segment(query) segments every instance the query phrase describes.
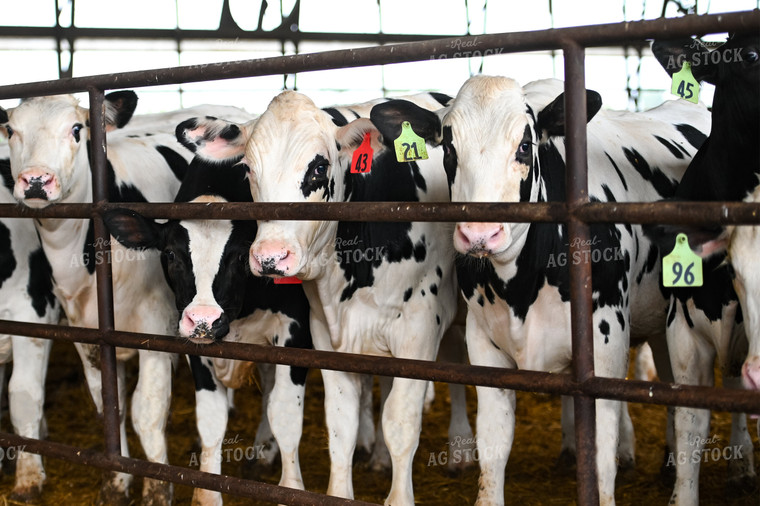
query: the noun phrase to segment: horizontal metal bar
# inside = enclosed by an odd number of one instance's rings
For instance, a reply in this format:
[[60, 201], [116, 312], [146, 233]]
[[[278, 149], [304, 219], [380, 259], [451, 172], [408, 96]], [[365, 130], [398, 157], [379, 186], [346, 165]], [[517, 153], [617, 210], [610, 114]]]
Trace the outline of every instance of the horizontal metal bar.
[[429, 203], [411, 202], [253, 203], [110, 203], [88, 204], [56, 204], [38, 210], [13, 204], [0, 204], [0, 217], [45, 218], [89, 218], [100, 212], [117, 208], [130, 209], [151, 218], [183, 219], [304, 220], [304, 216], [311, 220], [372, 221], [384, 222], [405, 221], [455, 222], [460, 221], [541, 222], [562, 222], [572, 217], [587, 223], [665, 223], [712, 226], [720, 224], [760, 224], [760, 204], [740, 202], [684, 202], [663, 201], [646, 203], [588, 203], [577, 206], [568, 212], [564, 202], [536, 203]]
[[361, 501], [357, 501], [305, 491], [282, 487], [252, 480], [246, 480], [230, 476], [213, 474], [179, 466], [155, 463], [144, 460], [119, 456], [108, 456], [98, 451], [69, 446], [64, 444], [27, 438], [13, 434], [0, 432], [0, 447], [24, 447], [24, 451], [83, 465], [97, 467], [103, 469], [137, 475], [199, 488], [214, 490], [227, 494], [284, 504], [306, 504], [323, 506], [368, 506], [376, 504]]
[[[238, 78], [386, 64], [436, 59], [469, 57], [476, 50], [482, 55], [487, 55], [486, 51], [504, 53], [558, 49], [571, 40], [585, 47], [634, 42], [665, 34], [669, 37], [740, 30], [758, 29], [760, 25], [760, 10], [746, 12], [672, 18], [533, 31], [457, 37], [371, 47], [228, 62], [118, 73], [0, 86], [0, 99], [19, 98], [42, 95], [81, 92], [90, 87], [106, 90]], [[462, 51], [461, 47], [472, 48], [472, 51]]]
[[104, 333], [96, 329], [34, 324], [0, 320], [0, 332], [11, 334], [94, 344], [105, 342], [120, 347], [245, 360], [256, 362], [285, 364], [300, 367], [306, 367], [390, 376], [397, 376], [451, 383], [469, 384], [561, 395], [585, 394], [633, 402], [655, 404], [674, 404], [726, 411], [760, 412], [760, 392], [679, 385], [595, 377], [579, 383], [574, 381], [570, 375], [526, 370], [516, 370], [488, 367], [322, 351], [226, 342], [202, 345], [174, 337], [115, 331]]
[[139, 40], [154, 40], [159, 39], [175, 41], [202, 40], [218, 41], [223, 40], [260, 41], [325, 42], [353, 42], [383, 44], [427, 40], [448, 37], [452, 34], [422, 35], [416, 34], [324, 32], [293, 31], [289, 29], [261, 30], [246, 30], [223, 27], [211, 30], [191, 29], [106, 28], [88, 27], [75, 27], [0, 26], [0, 37], [15, 38], [48, 38], [72, 40], [87, 38], [97, 38]]

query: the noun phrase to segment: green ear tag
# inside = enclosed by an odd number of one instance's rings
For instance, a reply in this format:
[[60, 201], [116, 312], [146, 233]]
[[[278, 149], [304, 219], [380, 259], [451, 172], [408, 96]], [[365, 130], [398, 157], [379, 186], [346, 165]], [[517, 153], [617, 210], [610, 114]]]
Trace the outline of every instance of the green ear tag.
[[679, 233], [676, 239], [676, 243], [671, 253], [663, 258], [662, 265], [663, 285], [666, 287], [697, 287], [702, 286], [703, 282], [702, 271], [702, 259], [690, 249], [687, 236], [683, 233]]
[[399, 162], [408, 162], [421, 159], [428, 159], [425, 143], [424, 139], [414, 133], [410, 124], [407, 120], [402, 123], [402, 131], [399, 137], [394, 141], [394, 145], [396, 153], [396, 157]]
[[699, 84], [693, 76], [690, 63], [684, 62], [681, 70], [673, 74], [673, 78], [671, 88], [671, 93], [696, 104], [698, 102], [699, 88]]

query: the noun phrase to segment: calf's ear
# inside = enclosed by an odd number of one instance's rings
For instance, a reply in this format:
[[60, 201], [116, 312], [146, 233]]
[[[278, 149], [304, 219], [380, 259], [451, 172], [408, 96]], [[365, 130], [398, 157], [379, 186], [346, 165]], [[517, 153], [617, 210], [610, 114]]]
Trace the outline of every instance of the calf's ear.
[[137, 106], [138, 98], [135, 92], [130, 90], [124, 90], [110, 93], [105, 96], [105, 116], [107, 129], [112, 130], [118, 128], [122, 128], [130, 121]]
[[661, 257], [669, 254], [675, 246], [677, 234], [683, 233], [687, 236], [690, 248], [699, 256], [704, 259], [713, 255], [726, 252], [731, 229], [723, 227], [709, 227], [711, 228], [679, 225], [647, 224], [642, 226], [645, 236], [658, 247]]
[[191, 118], [180, 123], [175, 130], [176, 139], [185, 147], [205, 160], [221, 162], [240, 159], [245, 153], [245, 147], [250, 134], [250, 127], [253, 122], [244, 125], [240, 125], [210, 116]]
[[370, 119], [382, 136], [385, 144], [392, 147], [395, 140], [401, 135], [403, 121], [408, 121], [412, 129], [416, 134], [424, 139], [427, 144], [438, 145], [441, 139], [441, 121], [436, 113], [421, 107], [407, 100], [391, 100], [372, 107], [370, 114]]
[[382, 135], [371, 121], [366, 118], [359, 118], [338, 129], [336, 133], [336, 142], [341, 153], [349, 156], [360, 146], [364, 139], [366, 134], [370, 134], [370, 144], [375, 156], [387, 148], [382, 141]]
[[698, 81], [704, 81], [714, 84], [717, 76], [717, 65], [712, 63], [708, 56], [710, 51], [700, 40], [684, 37], [679, 39], [661, 40], [655, 40], [652, 45], [652, 51], [657, 60], [670, 76], [676, 72], [680, 71], [684, 62], [690, 63], [693, 76]]
[[146, 218], [139, 214], [128, 209], [117, 208], [113, 210], [105, 211], [103, 218], [105, 223], [111, 235], [117, 239], [122, 245], [128, 248], [141, 250], [146, 249], [162, 249], [164, 245], [163, 243], [162, 226], [154, 221]]
[[[542, 140], [552, 136], [565, 136], [565, 114], [564, 93], [562, 93], [543, 109], [538, 113], [537, 122], [537, 128], [541, 135]], [[592, 90], [586, 90], [587, 118], [588, 123], [602, 107], [602, 100], [600, 94]]]

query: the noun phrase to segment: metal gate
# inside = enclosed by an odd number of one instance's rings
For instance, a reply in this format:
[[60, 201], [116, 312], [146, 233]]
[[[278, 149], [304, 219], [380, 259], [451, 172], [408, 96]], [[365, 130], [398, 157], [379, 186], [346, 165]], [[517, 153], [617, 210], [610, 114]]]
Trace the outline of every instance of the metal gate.
[[[110, 262], [100, 263], [96, 266], [99, 321], [99, 329], [89, 329], [0, 321], [0, 332], [35, 337], [101, 345], [105, 452], [100, 452], [0, 432], [0, 447], [24, 445], [27, 451], [80, 464], [285, 504], [357, 504], [361, 503], [234, 477], [218, 476], [183, 467], [153, 463], [120, 456], [115, 347], [140, 348], [176, 353], [203, 355], [307, 367], [477, 385], [572, 396], [575, 404], [578, 504], [598, 504], [595, 462], [595, 399], [599, 397], [641, 403], [690, 406], [725, 411], [760, 412], [760, 392], [755, 392], [595, 377], [593, 363], [591, 262], [570, 265], [572, 323], [573, 374], [565, 375], [368, 356], [233, 343], [210, 344], [202, 348], [175, 338], [115, 331]], [[370, 221], [467, 221], [566, 222], [570, 234], [582, 244], [590, 239], [588, 223], [760, 224], [760, 204], [708, 202], [692, 203], [590, 203], [587, 189], [584, 48], [634, 42], [657, 37], [674, 37], [740, 30], [760, 30], [760, 11], [736, 13], [651, 20], [527, 32], [457, 37], [462, 45], [477, 43], [479, 50], [500, 49], [503, 53], [561, 49], [564, 56], [567, 135], [567, 194], [565, 202], [534, 203], [317, 203], [279, 204], [243, 203], [199, 204], [185, 203], [117, 204], [153, 218], [242, 219], [296, 220], [306, 215], [319, 220]], [[80, 92], [89, 92], [93, 178], [93, 204], [60, 204], [36, 211], [11, 204], [0, 204], [0, 217], [93, 218], [97, 253], [108, 247], [108, 233], [100, 216], [117, 205], [107, 203], [105, 124], [103, 114], [104, 95], [107, 90], [343, 68], [456, 57], [452, 38], [356, 49], [75, 78], [0, 87], [0, 99]], [[569, 256], [582, 247], [570, 245]]]

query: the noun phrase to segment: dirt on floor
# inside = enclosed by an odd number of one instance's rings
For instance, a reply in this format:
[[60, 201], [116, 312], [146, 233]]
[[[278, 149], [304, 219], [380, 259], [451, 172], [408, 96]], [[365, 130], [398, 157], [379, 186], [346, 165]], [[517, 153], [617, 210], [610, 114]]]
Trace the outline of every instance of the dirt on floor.
[[[576, 486], [574, 470], [557, 465], [561, 434], [559, 397], [543, 394], [517, 393], [517, 421], [514, 446], [507, 466], [505, 496], [508, 505], [575, 505]], [[50, 440], [91, 449], [102, 449], [102, 428], [84, 384], [81, 368], [72, 344], [54, 343], [47, 385], [46, 413]], [[429, 413], [424, 416], [421, 438], [414, 465], [414, 486], [416, 502], [421, 505], [472, 505], [477, 495], [478, 466], [454, 476], [449, 474], [440, 454], [449, 449], [447, 433], [449, 418], [448, 388], [437, 383], [435, 400]], [[665, 408], [661, 406], [631, 404], [630, 409], [636, 432], [636, 468], [618, 477], [616, 496], [618, 505], [667, 504], [672, 487], [663, 481], [660, 473], [664, 452]], [[327, 487], [329, 466], [322, 400], [323, 390], [319, 371], [312, 371], [308, 377], [304, 429], [300, 449], [301, 466], [307, 490], [323, 493]], [[198, 452], [192, 380], [187, 363], [181, 360], [174, 376], [174, 391], [168, 431], [170, 464], [197, 468]], [[729, 446], [730, 416], [726, 413], [714, 413], [707, 448], [721, 449], [719, 458], [702, 463], [700, 490], [702, 505], [759, 505], [759, 492], [743, 493], [726, 487], [727, 463], [721, 450]], [[46, 458], [47, 480], [41, 504], [53, 506], [92, 504], [97, 495], [101, 474], [99, 470]], [[237, 390], [235, 397], [236, 408], [229, 423], [225, 448], [232, 457], [222, 466], [225, 474], [240, 476], [249, 473], [250, 466], [245, 466], [245, 449], [252, 444], [260, 415], [260, 394], [255, 384]], [[382, 504], [391, 484], [389, 474], [370, 471], [366, 465], [356, 464], [354, 471], [354, 490], [358, 499]], [[0, 479], [0, 504], [13, 504], [6, 499], [13, 487], [14, 476], [4, 473]], [[279, 466], [269, 469], [258, 469], [256, 479], [276, 485], [279, 480]], [[175, 486], [176, 505], [190, 504], [192, 488]], [[255, 500], [224, 496], [226, 505], [269, 504]], [[475, 388], [467, 387], [470, 418], [473, 424], [476, 404]], [[130, 428], [130, 449], [132, 456], [142, 457], [137, 440]], [[142, 479], [137, 477], [132, 489], [132, 497], [139, 498]], [[755, 445], [755, 462], [760, 459], [754, 422], [750, 427]], [[6, 411], [2, 419], [2, 428], [9, 431], [10, 423]], [[135, 370], [130, 368], [130, 382], [135, 382]]]

